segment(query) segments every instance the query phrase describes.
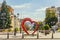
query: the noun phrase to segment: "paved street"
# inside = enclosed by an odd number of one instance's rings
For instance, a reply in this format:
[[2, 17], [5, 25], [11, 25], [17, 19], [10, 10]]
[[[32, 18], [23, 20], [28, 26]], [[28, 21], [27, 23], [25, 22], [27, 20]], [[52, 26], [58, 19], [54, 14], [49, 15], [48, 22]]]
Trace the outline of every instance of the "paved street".
[[15, 38], [5, 39], [1, 39], [0, 37], [0, 40], [60, 40], [60, 39], [25, 39]]
[[[52, 37], [52, 33], [51, 33], [47, 35], [43, 34], [45, 33], [40, 33], [39, 31], [39, 38], [51, 38]], [[22, 34], [18, 33], [17, 33], [15, 37], [12, 32], [11, 34], [10, 32], [9, 38], [20, 38], [21, 39], [22, 38]], [[26, 37], [24, 34], [24, 39], [25, 38], [37, 38], [36, 34], [38, 33], [36, 31], [35, 36], [30, 35], [26, 35]], [[55, 32], [57, 33], [54, 33], [53, 37], [56, 38], [60, 38], [60, 32]], [[4, 33], [5, 34], [0, 33], [0, 38], [5, 39], [7, 38], [7, 34], [6, 36], [7, 32], [6, 34]], [[30, 33], [32, 33], [31, 31]], [[27, 33], [23, 33], [25, 34]]]

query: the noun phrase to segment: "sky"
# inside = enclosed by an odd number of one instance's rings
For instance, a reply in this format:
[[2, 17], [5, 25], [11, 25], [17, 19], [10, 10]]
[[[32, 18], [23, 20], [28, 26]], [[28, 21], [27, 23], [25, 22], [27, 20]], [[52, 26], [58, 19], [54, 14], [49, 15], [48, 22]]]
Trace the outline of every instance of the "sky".
[[[36, 21], [44, 21], [45, 17], [45, 12], [46, 8], [53, 6], [60, 7], [60, 0], [6, 0], [8, 6], [9, 4], [14, 10], [14, 12], [15, 16], [18, 12], [19, 14], [19, 18], [26, 18], [27, 17], [32, 19]], [[0, 0], [0, 3], [4, 2], [2, 1], [4, 0]]]

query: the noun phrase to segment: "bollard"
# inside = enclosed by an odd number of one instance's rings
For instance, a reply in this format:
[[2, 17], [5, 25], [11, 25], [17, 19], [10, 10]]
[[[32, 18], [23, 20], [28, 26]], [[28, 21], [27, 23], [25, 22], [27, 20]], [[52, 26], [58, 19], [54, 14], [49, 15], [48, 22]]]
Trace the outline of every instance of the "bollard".
[[52, 40], [53, 38], [53, 31], [52, 33]]
[[14, 36], [16, 36], [16, 27], [14, 30]]
[[22, 39], [24, 39], [24, 32], [22, 30]]
[[16, 32], [14, 32], [14, 36], [16, 36]]
[[39, 39], [39, 31], [37, 31], [37, 39]]
[[7, 33], [7, 39], [9, 39], [9, 33]]

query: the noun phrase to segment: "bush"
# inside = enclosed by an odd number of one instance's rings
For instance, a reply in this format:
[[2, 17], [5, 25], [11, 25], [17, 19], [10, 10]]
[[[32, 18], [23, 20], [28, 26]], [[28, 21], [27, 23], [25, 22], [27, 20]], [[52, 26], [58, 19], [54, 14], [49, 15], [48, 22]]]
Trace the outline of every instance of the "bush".
[[44, 27], [42, 27], [42, 30], [44, 30]]
[[18, 30], [19, 31], [18, 27], [15, 28], [17, 33]]
[[50, 28], [48, 24], [45, 24], [44, 28], [45, 30], [49, 30]]
[[59, 27], [57, 31], [60, 32], [60, 28]]
[[11, 32], [13, 30], [9, 29], [8, 28], [8, 32]]

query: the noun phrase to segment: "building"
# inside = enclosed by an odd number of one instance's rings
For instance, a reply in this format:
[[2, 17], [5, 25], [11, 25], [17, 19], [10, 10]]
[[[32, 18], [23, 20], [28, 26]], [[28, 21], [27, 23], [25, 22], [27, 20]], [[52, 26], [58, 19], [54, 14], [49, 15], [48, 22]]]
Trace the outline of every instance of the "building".
[[[60, 27], [60, 7], [56, 7], [52, 6], [54, 7], [46, 8], [46, 17], [49, 17], [50, 16], [53, 11], [58, 19], [57, 26]], [[49, 13], [48, 14], [48, 12], [49, 12]]]
[[60, 7], [57, 7], [56, 14], [57, 12], [58, 22], [59, 24], [60, 20]]
[[52, 7], [46, 8], [46, 17], [51, 17], [53, 13], [54, 14], [56, 15], [56, 9], [53, 5]]
[[57, 7], [56, 12], [58, 20], [57, 26], [58, 25], [60, 28], [60, 7]]
[[[55, 6], [51, 6], [53, 7], [46, 8], [46, 18], [45, 23], [49, 25], [50, 27], [55, 26], [56, 26], [58, 20], [57, 19], [56, 17], [54, 20], [55, 15], [57, 18], [57, 13], [56, 12], [57, 10]], [[50, 18], [51, 18], [51, 19], [50, 20]]]

